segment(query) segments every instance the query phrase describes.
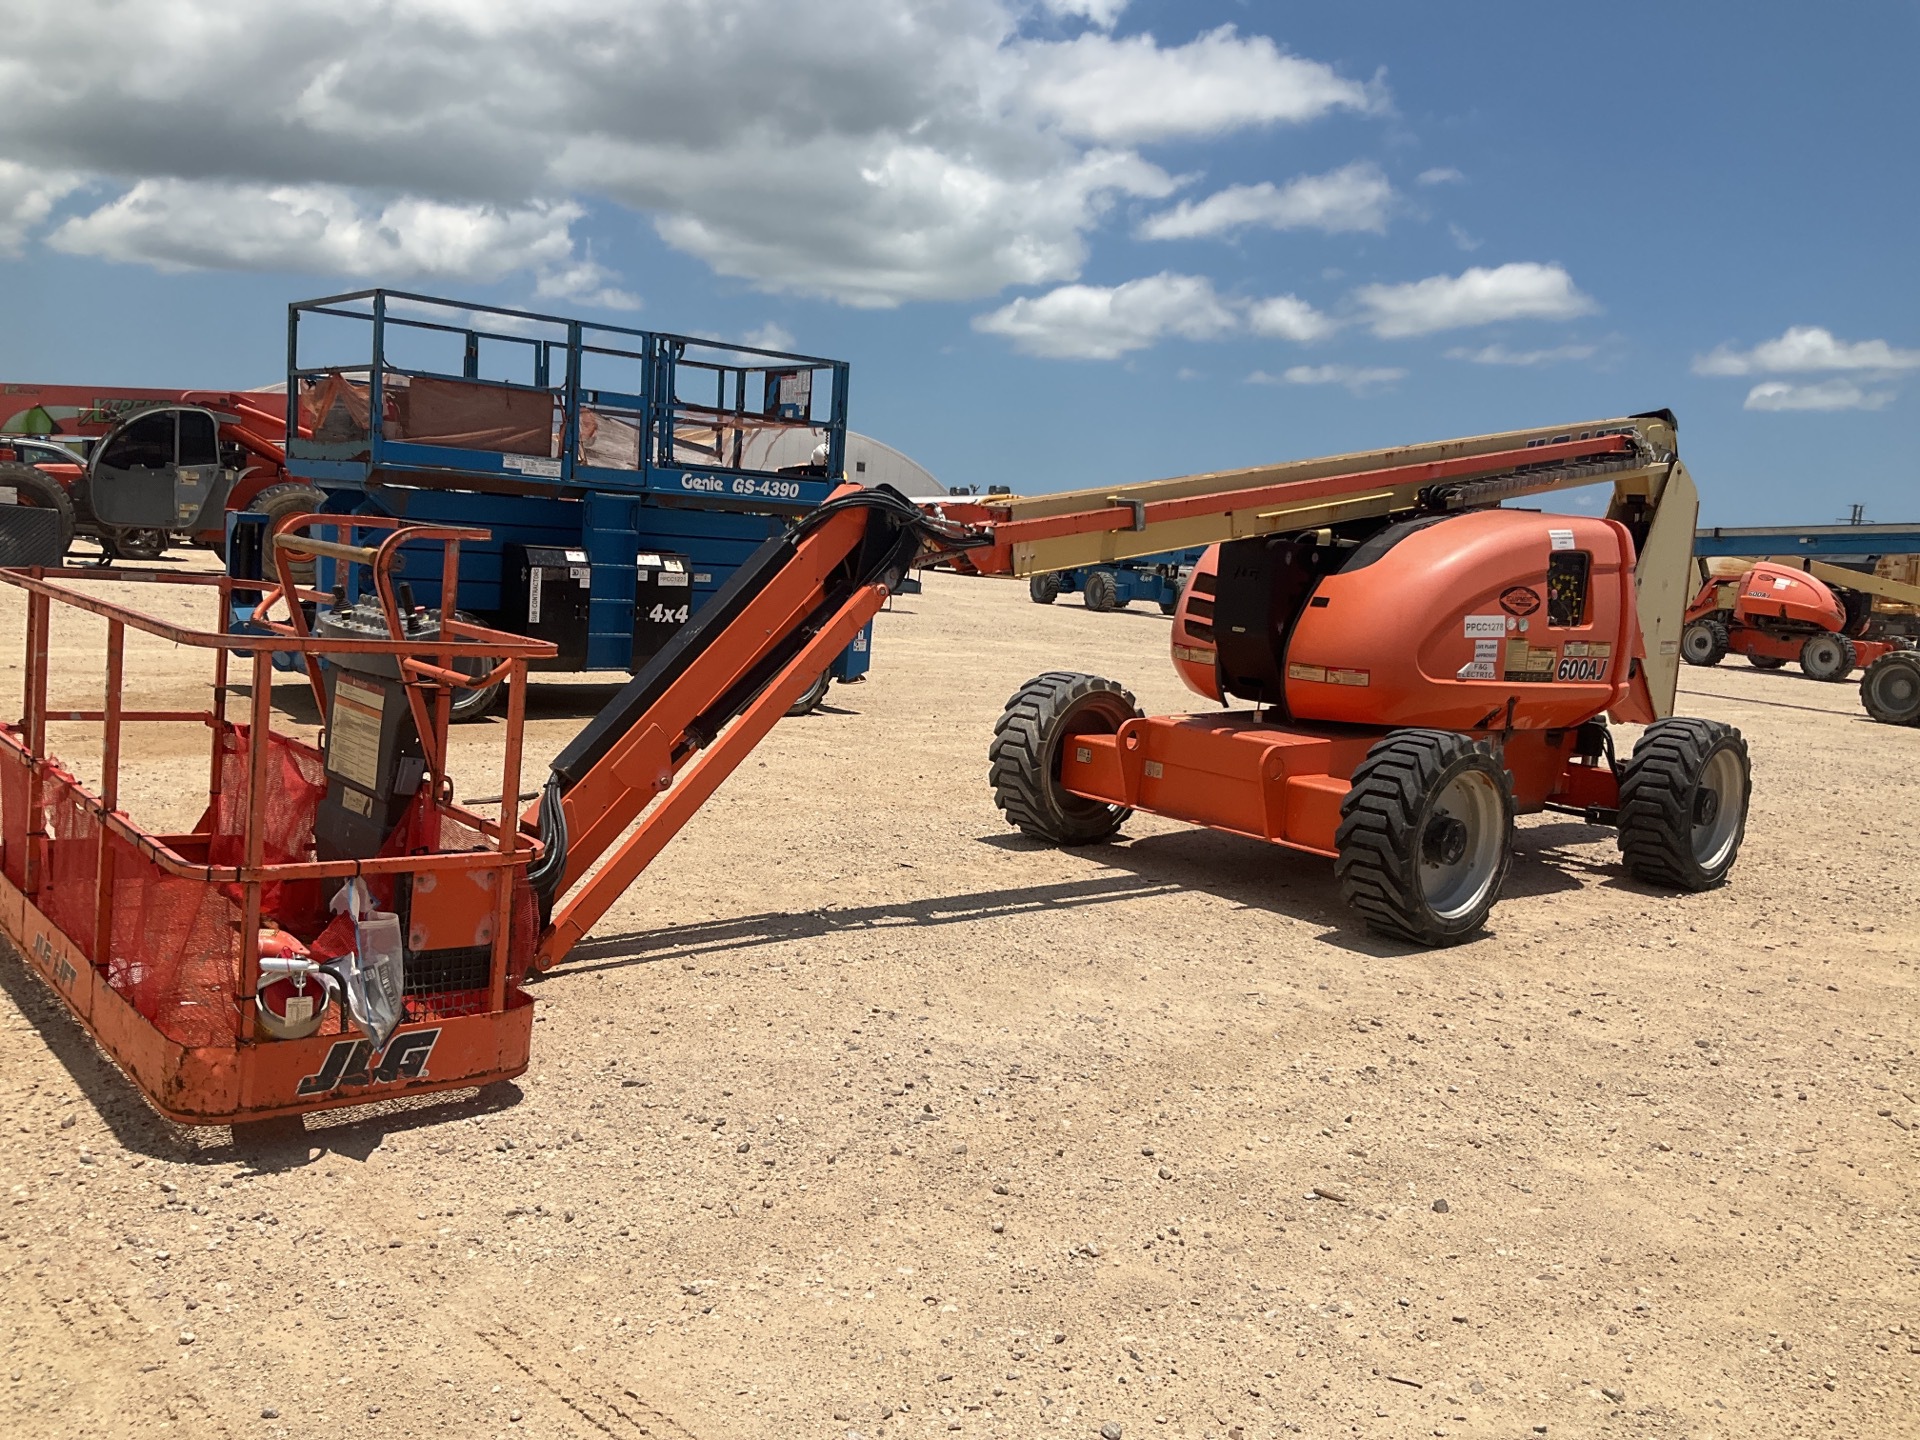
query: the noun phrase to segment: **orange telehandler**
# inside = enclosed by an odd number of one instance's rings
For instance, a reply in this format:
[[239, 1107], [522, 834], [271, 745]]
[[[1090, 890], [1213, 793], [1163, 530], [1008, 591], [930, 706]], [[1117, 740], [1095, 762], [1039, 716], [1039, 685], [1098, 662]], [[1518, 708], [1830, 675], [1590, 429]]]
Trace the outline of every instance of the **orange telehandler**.
[[[450, 588], [465, 532], [325, 516], [289, 517], [270, 538], [277, 578], [253, 611], [260, 634], [191, 633], [83, 594], [72, 572], [0, 572], [28, 596], [27, 718], [0, 731], [0, 924], [161, 1110], [181, 1121], [226, 1122], [487, 1082], [524, 1070], [531, 1031], [524, 975], [562, 960], [917, 565], [1013, 576], [1208, 544], [1181, 597], [1172, 639], [1175, 668], [1220, 710], [1148, 718], [1119, 683], [1062, 670], [1037, 676], [1011, 698], [988, 748], [994, 800], [1027, 835], [1066, 846], [1107, 839], [1139, 808], [1330, 857], [1346, 900], [1375, 931], [1419, 945], [1453, 944], [1477, 932], [1500, 893], [1517, 814], [1558, 808], [1616, 828], [1628, 872], [1654, 887], [1701, 891], [1724, 880], [1741, 846], [1750, 790], [1748, 751], [1737, 729], [1671, 715], [1696, 504], [1667, 412], [1069, 495], [918, 507], [890, 490], [848, 486], [760, 549], [553, 762], [537, 803], [515, 819], [526, 667], [543, 649], [418, 606], [392, 569], [400, 545], [444, 544]], [[120, 647], [130, 626], [215, 652], [214, 777], [207, 814], [190, 835], [142, 831], [115, 806], [122, 724], [185, 714], [127, 709]], [[52, 605], [80, 605], [110, 620], [104, 708], [58, 715], [102, 722], [104, 791], [96, 796], [47, 753], [47, 616]], [[508, 693], [498, 820], [456, 806], [445, 760], [450, 695], [479, 660]], [[272, 650], [299, 655], [326, 723], [322, 749], [270, 735], [267, 678]], [[1612, 487], [1604, 519], [1500, 508], [1501, 502], [1602, 482]], [[253, 675], [248, 723], [226, 718], [228, 659], [244, 649]], [[1617, 755], [1608, 718], [1646, 725], [1630, 756]], [[296, 583], [304, 564], [319, 564], [331, 593]]]

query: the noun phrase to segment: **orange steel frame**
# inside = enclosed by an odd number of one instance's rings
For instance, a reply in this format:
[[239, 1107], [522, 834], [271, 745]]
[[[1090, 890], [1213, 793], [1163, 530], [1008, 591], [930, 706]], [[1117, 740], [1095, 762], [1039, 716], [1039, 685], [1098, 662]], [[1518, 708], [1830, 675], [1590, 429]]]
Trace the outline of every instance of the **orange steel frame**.
[[[194, 629], [70, 588], [72, 580], [200, 586], [216, 592], [223, 620], [233, 591], [261, 588], [229, 578], [107, 568], [0, 570], [0, 581], [26, 593], [25, 716], [18, 726], [0, 726], [0, 765], [17, 764], [28, 770], [23, 884], [0, 875], [0, 928], [162, 1114], [182, 1123], [231, 1123], [484, 1083], [523, 1072], [530, 1052], [531, 1001], [508, 986], [512, 876], [538, 856], [538, 845], [517, 829], [455, 806], [444, 771], [448, 679], [476, 683], [449, 669], [456, 658], [487, 658], [509, 695], [500, 793], [518, 791], [528, 661], [552, 655], [553, 646], [475, 627], [457, 626], [457, 637], [425, 642], [318, 638], [307, 632], [298, 601], [328, 598], [291, 585], [286, 564], [296, 556], [322, 554], [373, 565], [384, 609], [394, 610], [384, 572], [400, 544], [438, 541], [451, 549], [486, 532], [340, 517], [301, 516], [282, 521], [274, 538], [282, 576], [255, 612], [267, 635]], [[215, 734], [208, 795], [217, 803], [223, 787], [220, 738], [227, 731], [232, 661], [240, 658], [248, 678], [249, 794], [264, 793], [270, 745], [272, 659], [277, 652], [300, 655], [317, 687], [320, 660], [329, 655], [389, 656], [414, 681], [432, 684], [438, 697], [421, 732], [430, 767], [423, 783], [441, 813], [478, 831], [493, 843], [489, 850], [268, 864], [261, 806], [246, 806], [240, 865], [213, 865], [184, 852], [204, 848], [206, 836], [157, 835], [140, 828], [119, 804], [124, 728], [137, 723], [199, 721]], [[486, 1012], [404, 1023], [387, 1053], [412, 1033], [435, 1029], [428, 1061], [417, 1073], [349, 1081], [349, 1089], [303, 1094], [301, 1082], [326, 1071], [332, 1049], [354, 1038], [344, 1030], [300, 1040], [260, 1040], [254, 1032], [263, 888], [280, 882], [448, 873], [486, 873], [496, 904]], [[238, 887], [242, 898], [236, 1022], [230, 1045], [189, 1046], [173, 1042], [106, 982], [116, 900], [109, 835], [132, 847], [166, 875], [210, 886]], [[42, 799], [53, 784], [75, 793], [101, 827], [93, 944], [85, 949], [40, 909], [48, 843]], [[208, 710], [136, 709], [126, 705], [125, 635], [130, 628], [213, 656], [213, 699]], [[101, 709], [53, 709], [48, 701], [50, 619], [55, 604], [92, 614], [106, 621], [104, 697]], [[97, 797], [70, 780], [46, 748], [49, 721], [101, 723], [101, 789]], [[363, 547], [288, 534], [288, 528], [319, 522], [356, 528], [396, 527], [379, 546]], [[281, 598], [289, 599], [292, 622], [274, 621], [266, 612]], [[427, 711], [416, 682], [407, 688], [416, 717]]]
[[[1061, 746], [1062, 788], [1080, 797], [1141, 810], [1333, 858], [1341, 805], [1354, 771], [1385, 731], [1346, 726], [1280, 725], [1245, 711], [1197, 715], [1139, 717], [1123, 722], [1117, 731], [1076, 734]], [[1617, 781], [1604, 763], [1591, 763], [1572, 754], [1574, 731], [1516, 731], [1503, 737], [1502, 760], [1513, 776], [1516, 805], [1522, 814], [1548, 808], [1612, 810], [1618, 803]]]
[[[830, 575], [862, 544], [868, 522], [862, 511], [840, 513], [801, 539], [792, 560], [672, 685], [639, 723], [567, 793], [564, 802], [568, 824], [567, 868], [536, 962], [543, 971], [558, 963], [709, 798], [830, 662], [884, 606], [890, 591], [880, 583], [859, 587], [830, 616], [814, 617]], [[690, 732], [695, 719], [813, 616], [818, 628], [777, 677], [704, 749]], [[537, 823], [537, 805], [523, 823]]]

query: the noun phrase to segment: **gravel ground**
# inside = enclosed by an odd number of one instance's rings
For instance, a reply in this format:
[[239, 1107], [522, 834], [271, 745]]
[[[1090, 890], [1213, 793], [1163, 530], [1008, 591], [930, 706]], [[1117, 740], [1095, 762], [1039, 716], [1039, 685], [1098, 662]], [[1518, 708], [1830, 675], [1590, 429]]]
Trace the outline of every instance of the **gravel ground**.
[[[1920, 961], [1919, 733], [1866, 722], [1853, 689], [1728, 665], [1684, 674], [1685, 711], [1739, 724], [1754, 747], [1756, 796], [1743, 859], [1722, 891], [1674, 898], [1622, 879], [1610, 834], [1558, 816], [1524, 821], [1510, 883], [1484, 939], [1431, 954], [1369, 938], [1343, 916], [1326, 862], [1138, 816], [1118, 844], [1056, 853], [1007, 832], [984, 785], [985, 743], [1005, 696], [1039, 669], [1077, 667], [1128, 681], [1149, 709], [1189, 708], [1166, 660], [1162, 617], [1031, 606], [1021, 586], [937, 577], [879, 621], [874, 677], [779, 729], [562, 968], [540, 983], [533, 1068], [513, 1086], [230, 1133], [160, 1122], [12, 952], [0, 953], [0, 1088], [8, 1096], [0, 1160], [0, 1431], [10, 1436], [1030, 1437], [1901, 1435], [1920, 1432], [1915, 962]], [[131, 750], [128, 808], [158, 825], [196, 812], [205, 731], [160, 726]], [[532, 774], [573, 733], [607, 687], [546, 682], [528, 735]], [[133, 667], [154, 703], [191, 703], [198, 680], [163, 647], [139, 645]], [[460, 732], [466, 789], [488, 788], [498, 724]], [[85, 704], [97, 651], [63, 630], [59, 681]], [[313, 718], [298, 685], [275, 687], [289, 725]], [[18, 660], [0, 670], [0, 713], [18, 713]]]

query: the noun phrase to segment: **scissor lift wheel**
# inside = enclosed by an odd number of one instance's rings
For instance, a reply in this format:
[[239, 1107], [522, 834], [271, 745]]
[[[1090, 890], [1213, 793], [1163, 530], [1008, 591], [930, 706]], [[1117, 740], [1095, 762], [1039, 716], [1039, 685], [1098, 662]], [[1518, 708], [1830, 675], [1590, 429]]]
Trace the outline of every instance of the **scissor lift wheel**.
[[1062, 787], [1059, 777], [1061, 757], [1075, 734], [1116, 732], [1122, 723], [1141, 714], [1131, 693], [1113, 681], [1075, 672], [1047, 672], [1029, 681], [1008, 700], [990, 747], [990, 778], [996, 803], [1010, 822], [1028, 836], [1055, 845], [1086, 844], [1110, 838], [1133, 812], [1125, 807], [1075, 796]]
[[1509, 863], [1515, 806], [1509, 777], [1500, 762], [1483, 746], [1451, 731], [1409, 729], [1392, 732], [1373, 746], [1353, 776], [1336, 835], [1336, 871], [1344, 900], [1377, 932], [1426, 946], [1450, 945], [1469, 939], [1481, 928], [1498, 897]]

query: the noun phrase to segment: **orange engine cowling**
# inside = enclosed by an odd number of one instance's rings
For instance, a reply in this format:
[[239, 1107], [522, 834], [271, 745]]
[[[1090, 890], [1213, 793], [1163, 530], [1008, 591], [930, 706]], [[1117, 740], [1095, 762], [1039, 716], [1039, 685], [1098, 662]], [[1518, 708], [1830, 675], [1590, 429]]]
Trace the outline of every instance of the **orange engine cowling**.
[[1764, 561], [1753, 566], [1739, 578], [1733, 613], [1738, 622], [1762, 628], [1786, 622], [1787, 627], [1837, 631], [1846, 627], [1847, 610], [1827, 584], [1806, 572]]
[[1174, 667], [1188, 687], [1213, 701], [1233, 695], [1275, 708], [1291, 720], [1388, 726], [1547, 729], [1577, 725], [1623, 700], [1641, 642], [1631, 597], [1634, 548], [1626, 527], [1612, 521], [1496, 509], [1396, 523], [1360, 541], [1327, 537], [1271, 537], [1217, 545], [1196, 565], [1176, 612], [1172, 639]]

